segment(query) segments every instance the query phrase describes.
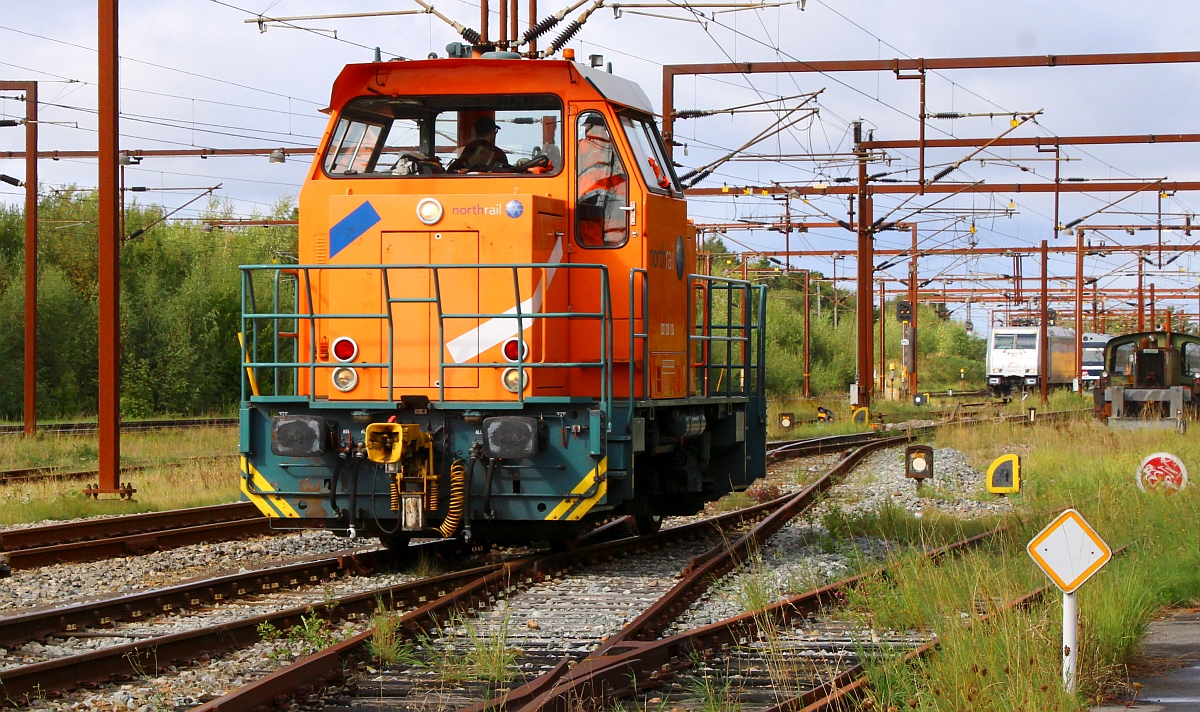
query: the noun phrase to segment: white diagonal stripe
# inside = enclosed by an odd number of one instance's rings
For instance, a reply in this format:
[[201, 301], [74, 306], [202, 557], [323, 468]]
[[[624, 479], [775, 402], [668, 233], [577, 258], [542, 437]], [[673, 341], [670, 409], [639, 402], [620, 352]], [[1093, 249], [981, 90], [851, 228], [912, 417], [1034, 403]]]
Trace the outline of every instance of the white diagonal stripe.
[[[447, 348], [454, 363], [461, 363], [473, 359], [483, 352], [502, 343], [518, 334], [517, 306], [502, 312], [513, 317], [494, 317], [448, 342]], [[522, 316], [539, 312], [543, 302], [544, 295], [555, 275], [557, 268], [545, 268], [545, 278], [535, 289], [533, 296], [519, 304]], [[561, 239], [556, 242], [548, 261], [553, 264], [561, 260], [563, 248]], [[522, 319], [526, 329], [533, 325], [534, 319]]]

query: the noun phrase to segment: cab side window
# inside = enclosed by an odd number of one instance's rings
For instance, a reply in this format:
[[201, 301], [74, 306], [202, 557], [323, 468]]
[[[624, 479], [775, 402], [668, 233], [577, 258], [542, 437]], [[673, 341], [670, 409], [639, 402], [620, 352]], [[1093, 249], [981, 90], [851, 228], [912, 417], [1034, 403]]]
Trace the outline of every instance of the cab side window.
[[1183, 366], [1184, 372], [1188, 375], [1195, 376], [1200, 375], [1200, 343], [1185, 343], [1182, 348]]
[[606, 121], [599, 112], [587, 111], [580, 114], [577, 125], [577, 142], [576, 149], [577, 171], [576, 232], [578, 242], [585, 247], [619, 247], [629, 240], [629, 179]]

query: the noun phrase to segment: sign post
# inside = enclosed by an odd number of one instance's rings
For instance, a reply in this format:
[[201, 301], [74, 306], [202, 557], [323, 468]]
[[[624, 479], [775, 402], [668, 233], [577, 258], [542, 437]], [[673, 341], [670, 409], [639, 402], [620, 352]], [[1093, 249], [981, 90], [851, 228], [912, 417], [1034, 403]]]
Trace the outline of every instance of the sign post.
[[1113, 552], [1076, 510], [1068, 508], [1028, 543], [1027, 550], [1035, 562], [1063, 592], [1063, 630], [1062, 669], [1064, 687], [1069, 694], [1075, 693], [1078, 652], [1077, 639], [1077, 606], [1075, 591], [1111, 559]]

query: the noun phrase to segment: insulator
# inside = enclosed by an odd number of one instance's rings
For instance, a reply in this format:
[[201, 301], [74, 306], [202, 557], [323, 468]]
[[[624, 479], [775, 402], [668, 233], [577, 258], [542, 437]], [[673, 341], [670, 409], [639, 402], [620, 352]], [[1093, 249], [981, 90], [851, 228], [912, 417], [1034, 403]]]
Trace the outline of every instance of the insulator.
[[575, 20], [568, 24], [564, 30], [556, 37], [547, 49], [547, 52], [552, 54], [557, 51], [568, 42], [580, 31], [582, 26], [579, 21]]
[[525, 44], [543, 35], [559, 23], [562, 18], [552, 15], [543, 19], [533, 26], [527, 29], [521, 39], [521, 44]]
[[711, 176], [714, 171], [712, 168], [698, 173], [687, 183], [686, 187], [693, 187], [710, 176]]
[[481, 36], [479, 32], [469, 27], [465, 27], [460, 34], [469, 43], [474, 45], [479, 43], [481, 39]]
[[936, 174], [933, 178], [929, 180], [930, 183], [934, 183], [948, 175], [958, 168], [956, 166], [952, 165], [944, 168]]
[[937, 113], [927, 114], [930, 118], [941, 119], [957, 119], [964, 118], [964, 115], [960, 112], [935, 112]]

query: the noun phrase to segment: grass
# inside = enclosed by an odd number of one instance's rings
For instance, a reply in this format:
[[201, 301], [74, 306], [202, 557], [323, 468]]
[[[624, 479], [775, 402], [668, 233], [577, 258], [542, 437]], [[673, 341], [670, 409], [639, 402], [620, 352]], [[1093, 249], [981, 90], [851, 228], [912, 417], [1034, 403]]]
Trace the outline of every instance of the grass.
[[516, 677], [519, 652], [508, 645], [512, 622], [507, 606], [501, 611], [493, 611], [492, 620], [476, 618], [462, 612], [453, 612], [434, 636], [422, 635], [419, 641], [427, 665], [438, 674], [444, 684], [457, 685], [470, 681], [481, 681], [493, 684], [506, 683]]
[[[1194, 486], [1173, 497], [1139, 492], [1134, 482], [1134, 473], [1144, 455], [1164, 449], [1189, 462], [1200, 462], [1200, 440], [1163, 431], [1116, 431], [1090, 418], [1032, 428], [1006, 424], [944, 431], [937, 435], [938, 445], [961, 449], [981, 468], [1005, 451], [1021, 452], [1024, 521], [1015, 516], [1013, 531], [1003, 539], [936, 565], [909, 553], [896, 556], [886, 578], [872, 579], [850, 595], [848, 613], [881, 628], [931, 631], [939, 636], [940, 648], [933, 657], [904, 666], [881, 656], [869, 665], [876, 709], [961, 710], [1081, 710], [1103, 698], [1126, 677], [1124, 665], [1135, 652], [1149, 622], [1164, 606], [1193, 604], [1200, 600], [1200, 536], [1190, 524], [1200, 519], [1200, 494]], [[1078, 509], [1112, 547], [1130, 547], [1079, 590], [1080, 637], [1079, 694], [1070, 697], [1062, 691], [1060, 676], [1060, 594], [1054, 588], [1041, 604], [999, 616], [987, 624], [967, 627], [963, 623], [1050, 582], [1025, 554], [1024, 545], [1051, 518], [1047, 511], [1068, 506]], [[841, 534], [858, 533], [935, 542], [953, 535], [953, 526], [928, 515], [920, 520], [884, 510], [876, 517], [829, 516]], [[1065, 393], [1049, 408], [1079, 407], [1079, 398]], [[967, 535], [983, 523], [962, 524]]]
[[[122, 460], [128, 464], [150, 462], [183, 462], [178, 465], [163, 465], [123, 474], [120, 480], [131, 482], [138, 490], [134, 503], [110, 499], [92, 500], [80, 494], [86, 481], [44, 479], [0, 485], [0, 525], [65, 519], [106, 514], [122, 514], [235, 502], [239, 496], [236, 456], [236, 430], [228, 428], [202, 428], [190, 430], [132, 433], [122, 437]], [[96, 436], [43, 435], [30, 439], [13, 436], [0, 436], [0, 469], [58, 466], [73, 470], [91, 470], [97, 467], [98, 448]], [[183, 461], [190, 457], [205, 457], [228, 452], [229, 458]]]

